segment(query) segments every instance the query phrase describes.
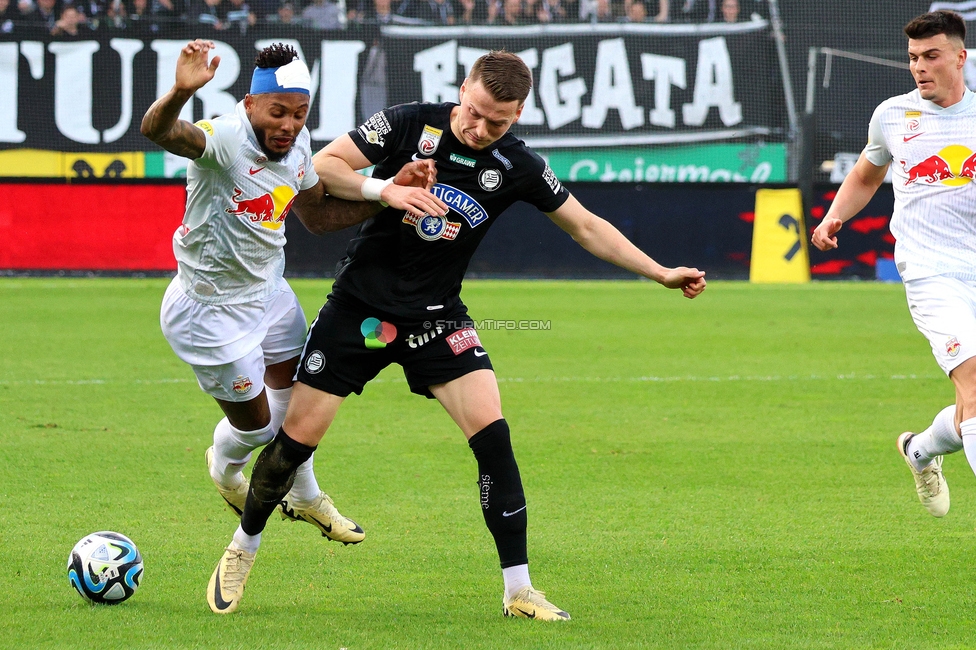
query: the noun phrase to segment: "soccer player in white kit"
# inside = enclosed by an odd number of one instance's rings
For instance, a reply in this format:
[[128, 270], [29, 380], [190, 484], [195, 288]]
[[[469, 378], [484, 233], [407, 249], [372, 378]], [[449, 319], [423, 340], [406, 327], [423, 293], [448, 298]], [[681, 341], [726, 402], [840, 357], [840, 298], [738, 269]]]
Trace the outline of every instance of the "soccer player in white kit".
[[[161, 310], [161, 324], [165, 337], [181, 360], [191, 365], [201, 388], [215, 399], [226, 416], [214, 428], [214, 445], [205, 453], [209, 472], [221, 496], [239, 517], [243, 510], [250, 486], [241, 471], [255, 449], [272, 441], [285, 416], [307, 326], [302, 308], [284, 277], [285, 218], [292, 207], [307, 228], [317, 234], [352, 226], [379, 212], [381, 205], [348, 202], [328, 196], [311, 162], [310, 136], [305, 126], [310, 100], [310, 74], [293, 49], [276, 43], [258, 55], [249, 93], [231, 114], [191, 124], [177, 117], [193, 93], [213, 78], [220, 57], [208, 61], [214, 42], [197, 40], [185, 45], [177, 62], [175, 86], [149, 108], [142, 122], [142, 133], [168, 151], [189, 158], [186, 214], [172, 241], [179, 271], [166, 291]], [[349, 544], [363, 541], [365, 534], [355, 522], [339, 514], [328, 495], [319, 489], [310, 459], [298, 470], [293, 486], [281, 505], [282, 515], [314, 524], [326, 537]], [[418, 214], [439, 211], [423, 187], [393, 187], [388, 200]], [[433, 184], [433, 165], [417, 163], [405, 166], [393, 181], [398, 185]]]
[[931, 426], [918, 435], [907, 431], [898, 437], [897, 448], [913, 474], [919, 499], [933, 517], [945, 516], [950, 504], [948, 487], [942, 471], [942, 455], [964, 449], [971, 467], [976, 468], [976, 243], [976, 95], [965, 87], [963, 69], [967, 58], [964, 21], [958, 13], [937, 10], [914, 18], [904, 29], [909, 41], [910, 69], [917, 86], [915, 91], [888, 99], [877, 108], [870, 122], [868, 143], [851, 173], [847, 176], [825, 218], [813, 233], [812, 244], [825, 251], [837, 247], [836, 232], [868, 203], [891, 167], [895, 204], [890, 229], [896, 239], [895, 260], [905, 286], [910, 311], [918, 330], [927, 337], [937, 361], [955, 385], [957, 401], [937, 414]]

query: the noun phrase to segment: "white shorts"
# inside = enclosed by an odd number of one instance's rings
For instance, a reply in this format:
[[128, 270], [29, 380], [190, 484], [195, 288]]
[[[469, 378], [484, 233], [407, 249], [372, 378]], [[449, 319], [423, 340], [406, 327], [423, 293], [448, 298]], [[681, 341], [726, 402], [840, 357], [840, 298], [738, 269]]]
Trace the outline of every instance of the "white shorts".
[[202, 390], [219, 400], [241, 402], [255, 398], [264, 388], [264, 374], [267, 366], [299, 357], [306, 337], [307, 325], [304, 313], [295, 295], [286, 281], [282, 280], [278, 290], [265, 299], [230, 305], [211, 305], [200, 303], [186, 295], [175, 277], [164, 295], [160, 316], [161, 327], [165, 337], [178, 357], [192, 367]]
[[944, 276], [932, 276], [905, 282], [906, 294], [911, 315], [918, 329], [928, 340], [937, 362], [947, 375], [966, 360], [976, 356], [976, 282]]

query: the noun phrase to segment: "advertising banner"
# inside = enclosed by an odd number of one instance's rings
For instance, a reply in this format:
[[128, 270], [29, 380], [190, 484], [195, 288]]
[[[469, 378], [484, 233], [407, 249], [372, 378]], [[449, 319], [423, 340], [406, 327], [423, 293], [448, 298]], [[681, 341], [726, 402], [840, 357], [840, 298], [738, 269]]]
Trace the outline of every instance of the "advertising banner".
[[744, 23], [695, 25], [576, 25], [500, 28], [384, 28], [391, 103], [456, 101], [459, 86], [478, 57], [492, 49], [505, 49], [517, 53], [533, 72], [534, 85], [514, 132], [532, 147], [543, 148], [677, 144], [759, 136], [785, 140], [786, 119], [783, 94], [767, 22], [759, 19]]
[[[180, 117], [191, 122], [230, 112], [248, 90], [254, 54], [275, 41], [292, 45], [309, 66], [312, 78], [312, 105], [307, 124], [315, 149], [351, 130], [383, 106], [415, 101], [457, 101], [459, 87], [474, 61], [488, 49], [506, 48], [520, 55], [533, 73], [533, 88], [513, 133], [547, 156], [562, 180], [678, 182], [782, 180], [786, 121], [767, 21], [757, 18], [745, 23], [696, 25], [576, 25], [446, 28], [389, 26], [376, 33], [257, 27], [245, 33], [222, 31], [214, 36], [221, 62], [215, 77], [185, 105]], [[163, 38], [103, 28], [66, 41], [46, 35], [0, 35], [0, 177], [123, 178], [179, 177], [185, 174], [185, 160], [163, 152], [139, 133], [140, 120], [152, 102], [172, 86], [178, 53], [192, 35], [170, 34]]]

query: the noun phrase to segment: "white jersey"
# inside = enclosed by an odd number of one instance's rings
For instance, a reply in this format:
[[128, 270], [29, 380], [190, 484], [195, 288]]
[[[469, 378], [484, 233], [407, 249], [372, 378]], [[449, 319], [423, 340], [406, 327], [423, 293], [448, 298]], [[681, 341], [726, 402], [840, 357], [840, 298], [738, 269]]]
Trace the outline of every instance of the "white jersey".
[[306, 128], [302, 129], [288, 154], [279, 161], [269, 161], [259, 145], [241, 101], [233, 113], [195, 124], [206, 134], [206, 148], [201, 157], [190, 162], [187, 169], [187, 203], [183, 223], [173, 236], [173, 245], [181, 288], [193, 299], [206, 304], [234, 304], [264, 299], [274, 292], [282, 278], [284, 270], [285, 218], [298, 192], [312, 187], [319, 181], [311, 160], [310, 137]]
[[870, 122], [868, 143], [864, 150], [866, 158], [876, 166], [891, 165], [895, 203], [890, 229], [896, 240], [895, 258], [899, 272], [905, 281], [940, 275], [945, 275], [965, 280], [976, 280], [976, 139], [976, 94], [967, 90], [961, 101], [945, 109], [921, 97], [917, 89], [909, 93], [891, 98], [878, 106]]

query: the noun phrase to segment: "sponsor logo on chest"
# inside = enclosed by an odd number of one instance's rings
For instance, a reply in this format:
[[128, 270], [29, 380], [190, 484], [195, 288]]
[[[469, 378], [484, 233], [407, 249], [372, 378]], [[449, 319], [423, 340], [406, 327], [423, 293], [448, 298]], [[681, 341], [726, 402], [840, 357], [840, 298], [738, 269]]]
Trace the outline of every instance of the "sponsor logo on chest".
[[455, 153], [451, 153], [449, 157], [451, 161], [456, 163], [470, 168], [474, 168], [477, 162], [473, 159], [462, 156]]
[[225, 209], [225, 213], [239, 216], [253, 224], [272, 230], [277, 230], [281, 228], [297, 194], [293, 187], [282, 185], [269, 192], [252, 197], [245, 197], [243, 190], [235, 187], [231, 200], [234, 205]]
[[414, 226], [418, 235], [423, 239], [427, 241], [434, 241], [440, 239], [454, 240], [459, 232], [461, 227], [461, 223], [451, 222], [444, 217], [427, 214], [422, 217], [408, 214], [405, 214], [402, 220], [403, 223]]
[[435, 196], [445, 203], [453, 210], [460, 214], [471, 227], [475, 227], [488, 219], [489, 215], [479, 202], [468, 194], [449, 185], [438, 183], [430, 190]]
[[[915, 185], [930, 185], [939, 184], [951, 187], [967, 185], [976, 178], [976, 153], [964, 145], [954, 144], [942, 148], [936, 152], [922, 152], [914, 161], [910, 158], [897, 160], [906, 176], [903, 186]], [[909, 149], [908, 154], [915, 153]]]

